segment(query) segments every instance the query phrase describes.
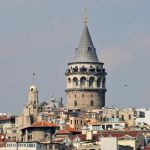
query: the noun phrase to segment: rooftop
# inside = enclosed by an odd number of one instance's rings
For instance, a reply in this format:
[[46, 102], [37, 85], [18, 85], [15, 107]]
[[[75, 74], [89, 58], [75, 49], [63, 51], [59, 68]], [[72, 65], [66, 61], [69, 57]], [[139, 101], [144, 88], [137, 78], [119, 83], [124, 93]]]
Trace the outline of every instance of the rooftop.
[[31, 125], [31, 127], [59, 127], [53, 123], [50, 123], [46, 121], [38, 121], [40, 122], [36, 122]]

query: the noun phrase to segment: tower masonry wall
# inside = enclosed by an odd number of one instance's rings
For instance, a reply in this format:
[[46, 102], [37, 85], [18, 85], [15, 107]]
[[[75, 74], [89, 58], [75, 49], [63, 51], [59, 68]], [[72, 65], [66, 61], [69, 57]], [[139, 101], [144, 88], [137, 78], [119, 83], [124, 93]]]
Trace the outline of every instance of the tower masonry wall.
[[103, 92], [97, 91], [70, 91], [68, 92], [67, 93], [67, 98], [68, 100], [67, 105], [68, 109], [82, 109], [87, 110], [98, 109], [105, 106], [105, 94]]

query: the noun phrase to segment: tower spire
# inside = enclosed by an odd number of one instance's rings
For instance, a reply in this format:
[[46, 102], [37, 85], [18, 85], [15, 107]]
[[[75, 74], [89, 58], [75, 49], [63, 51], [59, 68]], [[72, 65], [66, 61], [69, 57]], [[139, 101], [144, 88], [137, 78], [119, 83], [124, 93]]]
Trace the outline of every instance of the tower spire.
[[84, 23], [87, 24], [87, 11], [85, 7], [84, 19]]
[[87, 13], [85, 8], [84, 21], [84, 27], [80, 40], [78, 48], [76, 49], [75, 56], [75, 62], [99, 62], [96, 52], [96, 51], [93, 44], [88, 28], [87, 23]]
[[33, 72], [32, 76], [33, 78], [33, 82], [32, 80], [34, 86], [35, 82], [35, 75], [37, 75]]

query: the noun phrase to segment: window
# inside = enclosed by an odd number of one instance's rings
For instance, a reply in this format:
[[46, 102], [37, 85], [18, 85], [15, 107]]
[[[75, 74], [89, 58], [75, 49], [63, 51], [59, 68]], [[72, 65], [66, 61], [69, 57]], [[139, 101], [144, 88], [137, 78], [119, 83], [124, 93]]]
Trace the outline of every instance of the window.
[[78, 67], [76, 65], [74, 69], [73, 67], [74, 72], [78, 72]]
[[32, 140], [32, 135], [30, 135], [32, 134], [28, 135], [28, 139], [29, 141]]
[[85, 77], [81, 77], [80, 81], [80, 85], [81, 87], [85, 87], [86, 83], [86, 78]]
[[100, 76], [97, 80], [97, 87], [101, 87], [101, 79]]
[[82, 94], [82, 98], [84, 98], [84, 94]]
[[44, 139], [45, 137], [47, 139], [49, 136], [48, 132], [47, 134], [46, 132], [44, 135]]
[[93, 87], [94, 85], [94, 77], [90, 77], [89, 80], [89, 87]]
[[34, 144], [30, 143], [29, 145], [28, 143], [28, 147], [34, 147]]
[[93, 100], [91, 100], [90, 105], [93, 106], [94, 106], [94, 104]]
[[75, 76], [73, 79], [73, 85], [74, 87], [78, 86], [78, 80]]
[[88, 47], [88, 51], [92, 50], [91, 49], [91, 47]]
[[77, 106], [77, 101], [74, 101], [74, 106]]
[[121, 116], [122, 120], [123, 122], [124, 120], [124, 115]]
[[68, 77], [68, 83], [72, 82], [71, 81], [70, 77], [69, 79]]
[[105, 77], [102, 81], [102, 88], [105, 88]]
[[129, 120], [131, 120], [131, 115], [129, 115]]
[[74, 97], [76, 98], [76, 96], [77, 98], [76, 93]]

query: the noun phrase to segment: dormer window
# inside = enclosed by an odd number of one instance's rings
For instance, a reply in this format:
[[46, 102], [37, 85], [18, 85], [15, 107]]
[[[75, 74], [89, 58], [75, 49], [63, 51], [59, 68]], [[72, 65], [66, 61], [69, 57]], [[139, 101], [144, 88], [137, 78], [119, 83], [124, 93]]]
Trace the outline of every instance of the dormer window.
[[88, 51], [92, 50], [91, 49], [91, 47], [88, 47]]

